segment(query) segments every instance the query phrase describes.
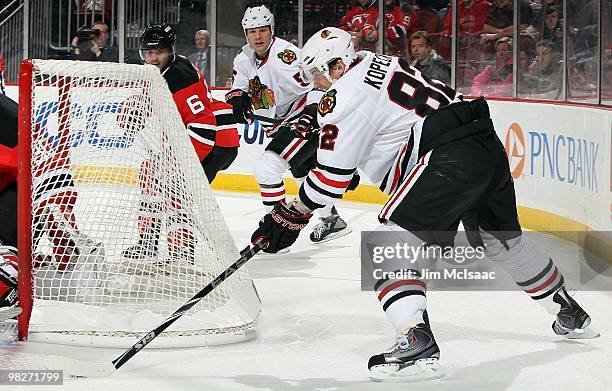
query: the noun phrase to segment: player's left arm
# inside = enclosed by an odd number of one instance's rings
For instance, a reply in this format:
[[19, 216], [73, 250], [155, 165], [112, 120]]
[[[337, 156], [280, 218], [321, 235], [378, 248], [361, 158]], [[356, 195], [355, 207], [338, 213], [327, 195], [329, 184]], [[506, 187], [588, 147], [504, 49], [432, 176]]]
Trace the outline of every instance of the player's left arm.
[[211, 96], [205, 81], [202, 76], [198, 81], [184, 88], [173, 93], [173, 98], [186, 128], [191, 138], [199, 159], [202, 160], [207, 156], [215, 145], [217, 124], [214, 113], [211, 108]]
[[[376, 128], [372, 121], [371, 116], [361, 110], [368, 105], [363, 104], [352, 108], [346, 108], [343, 113], [330, 113], [328, 119], [321, 111], [321, 104], [318, 113], [320, 117], [321, 127], [317, 152], [317, 166], [310, 171], [305, 181], [301, 186], [296, 204], [298, 211], [307, 212], [323, 207], [342, 197], [350, 185], [359, 163], [364, 155], [370, 147], [374, 137]], [[370, 106], [375, 106], [373, 102], [368, 102]]]
[[[300, 231], [307, 225], [313, 210], [324, 206], [343, 196], [351, 183], [359, 162], [368, 149], [374, 137], [375, 127], [367, 114], [361, 111], [359, 107], [354, 107], [348, 102], [344, 104], [345, 108], [339, 108], [337, 113], [333, 113], [336, 104], [335, 89], [328, 92], [319, 105], [318, 113], [321, 117], [321, 131], [317, 153], [317, 167], [310, 172], [301, 187], [298, 196], [287, 204], [280, 203], [259, 223], [259, 227], [252, 236], [253, 244], [265, 239], [267, 246], [264, 251], [274, 253], [290, 246], [297, 240]], [[367, 105], [362, 101], [361, 107], [376, 107], [369, 101]]]

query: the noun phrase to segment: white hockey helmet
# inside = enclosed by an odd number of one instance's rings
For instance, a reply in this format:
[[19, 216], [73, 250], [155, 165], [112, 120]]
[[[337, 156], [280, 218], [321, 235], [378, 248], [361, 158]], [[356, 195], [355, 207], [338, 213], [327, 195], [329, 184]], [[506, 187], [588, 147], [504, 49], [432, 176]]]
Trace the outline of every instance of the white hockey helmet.
[[243, 17], [242, 21], [242, 25], [246, 38], [246, 30], [248, 29], [265, 26], [270, 26], [271, 31], [274, 36], [274, 17], [270, 10], [266, 6], [262, 5], [260, 6], [247, 8]]
[[346, 68], [350, 67], [353, 62], [357, 57], [352, 40], [351, 35], [347, 32], [338, 28], [332, 27], [326, 27], [314, 34], [305, 44], [301, 52], [301, 58], [302, 76], [306, 82], [313, 82], [315, 74], [320, 73], [333, 83], [329, 71], [329, 64], [339, 59], [343, 62]]

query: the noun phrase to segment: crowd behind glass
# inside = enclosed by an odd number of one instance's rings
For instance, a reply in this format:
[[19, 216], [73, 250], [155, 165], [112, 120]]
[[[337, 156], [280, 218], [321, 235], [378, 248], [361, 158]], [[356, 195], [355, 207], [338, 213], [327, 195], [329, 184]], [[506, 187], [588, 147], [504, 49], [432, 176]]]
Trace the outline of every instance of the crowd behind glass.
[[[603, 102], [612, 100], [612, 44], [610, 24], [612, 24], [612, 2], [608, 0], [564, 0], [534, 0], [517, 0], [518, 16], [518, 35], [514, 28], [514, 6], [512, 0], [458, 0], [457, 48], [455, 86], [465, 94], [504, 97], [513, 97], [513, 47], [518, 44], [517, 79], [516, 97], [558, 100], [563, 99], [563, 82], [566, 86], [565, 93], [568, 100], [598, 102], [599, 43], [598, 13], [603, 10], [601, 21], [601, 92]], [[384, 35], [383, 52], [401, 57], [429, 76], [451, 84], [452, 10], [449, 0], [381, 0], [384, 4]], [[354, 36], [355, 45], [364, 50], [378, 51], [378, 0], [349, 1], [305, 2], [313, 8], [312, 12], [323, 15], [325, 8], [335, 7], [336, 21], [326, 21], [348, 31]], [[563, 73], [563, 61], [567, 63], [565, 79]], [[315, 32], [320, 23], [310, 29]], [[307, 26], [308, 12], [304, 12]]]
[[[430, 77], [452, 85], [451, 68], [455, 69], [455, 87], [466, 95], [560, 100], [599, 103], [599, 94], [604, 105], [612, 103], [612, 0], [515, 0], [519, 16], [514, 18], [514, 0], [458, 0], [456, 55], [452, 64], [452, 6], [449, 0], [303, 0], [303, 35], [298, 34], [299, 1], [295, 0], [258, 1], [236, 0], [216, 1], [216, 32], [211, 29], [212, 0], [179, 1], [181, 16], [176, 26], [178, 34], [177, 52], [186, 56], [205, 74], [210, 84], [219, 87], [226, 86], [231, 77], [233, 59], [245, 41], [240, 22], [246, 6], [265, 4], [273, 11], [276, 21], [275, 35], [296, 43], [304, 42], [316, 31], [325, 26], [337, 26], [351, 33], [357, 48], [401, 57]], [[118, 52], [110, 46], [92, 55], [73, 39], [71, 57], [81, 59], [102, 59], [115, 60]], [[104, 0], [104, 20], [107, 24], [86, 26], [102, 30], [102, 38], [117, 37], [117, 31], [108, 31], [110, 26], [116, 26], [108, 10], [115, 2]], [[379, 2], [383, 3], [384, 16], [383, 35], [380, 43]], [[125, 62], [140, 61], [129, 46], [125, 53]], [[513, 85], [513, 75], [517, 75], [516, 92]], [[518, 29], [514, 28], [514, 19], [518, 20]], [[513, 63], [515, 48], [518, 61]], [[93, 6], [103, 0], [92, 0]], [[216, 51], [211, 54], [211, 43]]]

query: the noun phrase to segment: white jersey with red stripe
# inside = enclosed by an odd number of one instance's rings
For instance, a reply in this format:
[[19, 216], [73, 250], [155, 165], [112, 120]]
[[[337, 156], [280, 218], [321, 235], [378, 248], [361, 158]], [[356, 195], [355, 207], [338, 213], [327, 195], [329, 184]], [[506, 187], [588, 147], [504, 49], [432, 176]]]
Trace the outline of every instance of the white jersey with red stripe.
[[263, 60], [258, 60], [253, 49], [248, 44], [244, 46], [239, 54], [234, 58], [234, 66], [232, 90], [239, 89], [248, 92], [251, 99], [252, 107], [256, 114], [268, 117], [284, 119], [291, 113], [297, 110], [306, 103], [306, 94], [313, 88], [312, 84], [304, 82], [300, 76], [300, 63], [299, 59], [301, 50], [286, 40], [275, 37], [267, 55]]
[[398, 186], [402, 174], [409, 171], [417, 162], [423, 119], [437, 108], [462, 99], [454, 90], [439, 82], [430, 80], [399, 58], [360, 51], [360, 61], [349, 69], [342, 77], [333, 84], [320, 101], [318, 109], [318, 121], [321, 127], [321, 132], [317, 154], [317, 168], [311, 170], [300, 191], [300, 199], [311, 209], [318, 208], [329, 203], [335, 198], [340, 198], [345, 191], [356, 169], [361, 169], [373, 183], [380, 186], [388, 193], [392, 193]]

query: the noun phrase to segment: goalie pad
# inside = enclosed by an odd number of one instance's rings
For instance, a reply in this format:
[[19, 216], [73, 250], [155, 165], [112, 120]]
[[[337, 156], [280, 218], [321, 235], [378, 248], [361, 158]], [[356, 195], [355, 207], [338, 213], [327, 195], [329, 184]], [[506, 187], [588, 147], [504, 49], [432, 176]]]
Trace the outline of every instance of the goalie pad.
[[17, 251], [14, 247], [4, 246], [0, 242], [0, 344], [9, 344], [15, 342], [17, 338], [17, 322], [14, 318], [21, 313], [21, 309], [18, 305], [17, 284], [18, 272]]
[[[36, 291], [35, 295], [39, 297], [76, 296], [84, 294], [84, 289], [96, 288], [100, 280], [101, 265], [104, 261], [104, 250], [103, 246], [77, 230], [71, 204], [63, 205], [52, 202], [53, 197], [40, 203], [35, 216], [35, 222], [39, 235], [46, 234], [50, 242], [52, 254], [44, 254], [39, 252], [34, 254], [34, 273]], [[37, 237], [34, 242], [39, 242], [41, 237]]]
[[35, 254], [35, 267], [33, 271], [35, 282], [35, 296], [40, 297], [84, 297], [88, 291], [98, 288], [104, 272], [102, 267], [105, 259], [104, 249], [101, 243], [95, 242], [84, 234], [66, 230], [70, 244], [64, 255], [68, 260], [65, 264], [56, 262], [55, 255], [49, 255]]
[[22, 311], [21, 307], [16, 306], [15, 307], [7, 308], [0, 308], [0, 322], [17, 317]]
[[35, 267], [54, 265], [60, 270], [75, 269], [79, 263], [98, 263], [105, 254], [100, 243], [96, 243], [78, 230], [73, 210], [73, 206], [76, 201], [76, 191], [70, 191], [60, 192], [49, 198], [38, 203], [34, 216], [34, 222], [35, 230], [34, 247], [37, 248], [42, 236], [46, 236], [51, 244], [52, 256], [47, 256], [40, 254], [35, 254]]
[[15, 306], [18, 300], [17, 293], [18, 263], [16, 252], [17, 254], [16, 248], [0, 245], [0, 311], [5, 308]]
[[17, 320], [13, 319], [9, 319], [5, 320], [0, 320], [0, 345], [8, 345], [14, 343], [17, 339], [17, 328], [18, 324]]

